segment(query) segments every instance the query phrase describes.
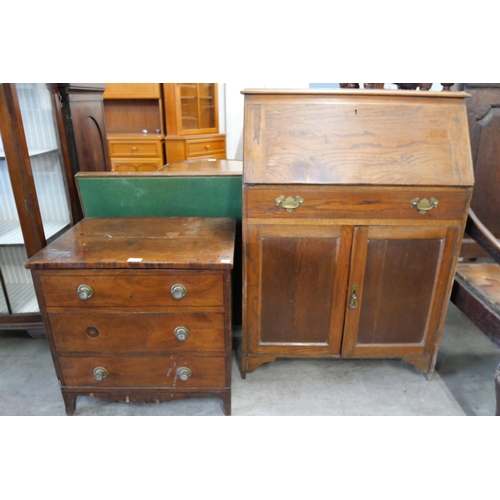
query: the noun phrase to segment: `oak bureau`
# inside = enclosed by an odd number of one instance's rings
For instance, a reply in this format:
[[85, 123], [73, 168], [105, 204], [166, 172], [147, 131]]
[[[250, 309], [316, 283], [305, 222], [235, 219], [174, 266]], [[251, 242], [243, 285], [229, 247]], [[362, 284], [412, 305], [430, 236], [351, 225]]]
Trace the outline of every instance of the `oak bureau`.
[[231, 413], [231, 270], [233, 266], [235, 220], [230, 218], [117, 217], [113, 218], [86, 218], [29, 260], [25, 266], [31, 269], [55, 367], [68, 415], [74, 414], [77, 396], [83, 395], [118, 401], [141, 403], [156, 403], [192, 397], [216, 396], [222, 399], [225, 415]]
[[249, 89], [242, 91], [245, 99], [243, 177], [243, 285], [242, 375], [280, 357], [359, 357], [402, 358], [430, 377], [433, 373], [473, 185], [473, 175], [464, 92], [393, 91], [383, 90], [296, 90]]

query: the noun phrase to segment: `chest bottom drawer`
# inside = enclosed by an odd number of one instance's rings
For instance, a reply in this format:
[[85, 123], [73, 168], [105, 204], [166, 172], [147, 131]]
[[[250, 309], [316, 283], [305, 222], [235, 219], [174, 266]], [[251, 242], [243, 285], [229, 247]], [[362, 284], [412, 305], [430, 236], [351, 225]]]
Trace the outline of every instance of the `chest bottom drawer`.
[[60, 357], [59, 361], [64, 379], [62, 382], [64, 386], [81, 387], [152, 387], [178, 389], [220, 387], [230, 386], [230, 380], [226, 381], [225, 364], [225, 357], [179, 357], [175, 356], [161, 357], [143, 357], [121, 356], [119, 357]]
[[146, 353], [166, 351], [171, 352], [224, 352], [224, 315], [220, 313], [146, 313], [142, 312], [128, 313], [99, 312], [57, 313], [51, 311], [48, 315], [57, 352], [110, 352], [138, 352]]

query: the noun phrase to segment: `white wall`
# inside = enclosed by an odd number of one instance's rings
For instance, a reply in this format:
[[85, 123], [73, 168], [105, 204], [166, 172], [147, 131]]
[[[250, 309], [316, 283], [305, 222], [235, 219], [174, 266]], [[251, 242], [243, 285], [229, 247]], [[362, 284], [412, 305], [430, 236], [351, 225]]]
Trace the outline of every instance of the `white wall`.
[[225, 92], [224, 104], [225, 110], [225, 123], [227, 158], [241, 160], [243, 159], [243, 117], [244, 97], [241, 93], [242, 89], [255, 88], [290, 88], [303, 89], [308, 88], [309, 84], [299, 82], [285, 83], [281, 82], [267, 83], [246, 81], [245, 83], [228, 83], [224, 84]]
[[[219, 84], [220, 92], [219, 106], [220, 112], [219, 120], [221, 133], [226, 132], [226, 139], [227, 159], [232, 159], [243, 160], [243, 117], [244, 97], [240, 91], [246, 88], [259, 88], [304, 89], [309, 88], [309, 83], [297, 82], [276, 82], [272, 83], [248, 82], [242, 83], [233, 83]], [[432, 91], [440, 91], [443, 87], [439, 84], [433, 84]], [[224, 128], [221, 126], [222, 121]]]

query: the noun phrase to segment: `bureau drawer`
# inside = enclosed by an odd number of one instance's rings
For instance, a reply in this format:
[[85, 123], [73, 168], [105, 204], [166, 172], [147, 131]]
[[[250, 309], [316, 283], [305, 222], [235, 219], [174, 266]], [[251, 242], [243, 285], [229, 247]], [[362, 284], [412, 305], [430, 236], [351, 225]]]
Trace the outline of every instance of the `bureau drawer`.
[[161, 141], [119, 141], [109, 140], [109, 153], [112, 158], [121, 157], [129, 158], [130, 157], [162, 157], [162, 152]]
[[[244, 193], [247, 218], [313, 218], [384, 219], [429, 220], [451, 220], [458, 221], [463, 219], [470, 195], [470, 189], [418, 188], [386, 188], [354, 187], [290, 186], [285, 185], [266, 189], [247, 187]], [[278, 206], [278, 199], [282, 200]]]
[[[223, 306], [223, 279], [221, 274], [199, 273], [166, 273], [150, 275], [152, 273], [133, 273], [94, 272], [73, 274], [68, 271], [52, 274], [41, 274], [40, 281], [47, 307], [201, 307], [218, 307]], [[78, 289], [83, 296], [86, 290], [85, 286], [90, 288], [91, 297], [82, 300], [78, 294]], [[185, 295], [178, 299], [174, 298], [172, 291], [182, 292], [182, 286], [185, 290]]]
[[224, 352], [224, 315], [220, 313], [193, 313], [189, 314], [175, 313], [122, 313], [95, 312], [67, 313], [59, 312], [48, 314], [53, 339], [58, 352], [159, 352], [163, 351], [174, 352]]
[[[226, 381], [224, 357], [156, 357], [122, 356], [120, 357], [60, 357], [59, 362], [62, 372], [65, 386], [92, 387], [150, 387], [184, 389], [189, 388], [201, 388], [229, 386], [230, 380]], [[183, 381], [183, 373], [190, 376]], [[95, 379], [104, 376], [102, 380]], [[189, 370], [180, 370], [185, 367]]]
[[221, 155], [221, 154], [225, 155], [225, 138], [216, 138], [218, 139], [202, 140], [186, 140], [186, 153], [188, 158], [191, 158], [204, 156]]

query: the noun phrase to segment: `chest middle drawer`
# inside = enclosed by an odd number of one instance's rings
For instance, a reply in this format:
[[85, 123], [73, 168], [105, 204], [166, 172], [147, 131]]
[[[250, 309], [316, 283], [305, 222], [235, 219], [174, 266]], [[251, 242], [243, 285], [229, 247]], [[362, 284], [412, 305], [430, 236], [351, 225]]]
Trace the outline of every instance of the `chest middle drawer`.
[[206, 307], [223, 307], [223, 280], [221, 273], [193, 273], [187, 272], [144, 273], [103, 271], [81, 272], [73, 275], [70, 271], [62, 271], [58, 273], [41, 274], [41, 285], [47, 307]]
[[224, 313], [175, 313], [153, 312], [86, 312], [49, 312], [48, 316], [57, 352], [116, 352], [126, 353], [171, 352], [224, 352]]

